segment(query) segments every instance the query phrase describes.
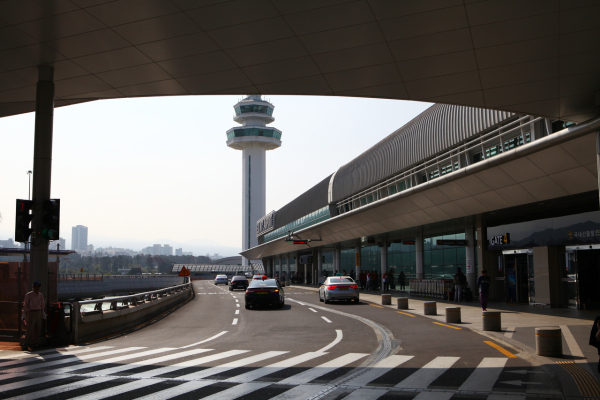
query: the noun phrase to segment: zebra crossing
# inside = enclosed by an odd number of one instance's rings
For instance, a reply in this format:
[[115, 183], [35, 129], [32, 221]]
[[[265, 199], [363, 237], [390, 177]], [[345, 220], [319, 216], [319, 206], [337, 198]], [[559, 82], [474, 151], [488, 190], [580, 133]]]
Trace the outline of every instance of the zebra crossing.
[[[0, 398], [15, 400], [37, 399], [55, 396], [65, 399], [101, 399], [116, 396], [129, 399], [168, 399], [182, 396], [197, 399], [224, 399], [249, 398], [277, 400], [316, 399], [335, 392], [336, 398], [364, 400], [386, 398], [449, 400], [467, 394], [477, 399], [525, 400], [532, 392], [527, 386], [511, 387], [506, 369], [511, 361], [505, 357], [487, 357], [476, 361], [465, 361], [460, 357], [438, 356], [431, 359], [417, 355], [391, 355], [368, 367], [362, 365], [367, 363], [369, 353], [334, 354], [320, 351], [298, 354], [275, 350], [260, 352], [234, 349], [225, 351], [203, 348], [198, 349], [127, 347], [96, 346], [49, 351], [28, 357], [12, 358], [6, 354], [0, 354]], [[443, 379], [460, 365], [462, 379]], [[544, 388], [545, 398], [561, 398], [560, 392]]]

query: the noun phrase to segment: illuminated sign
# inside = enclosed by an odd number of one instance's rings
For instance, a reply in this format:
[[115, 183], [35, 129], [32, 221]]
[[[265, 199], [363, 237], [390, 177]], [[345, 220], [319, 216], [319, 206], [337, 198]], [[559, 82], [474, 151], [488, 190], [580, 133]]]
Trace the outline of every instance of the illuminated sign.
[[437, 240], [436, 243], [437, 245], [458, 246], [465, 246], [467, 245], [467, 241], [465, 240]]
[[308, 244], [309, 240], [305, 240], [307, 239], [303, 240], [293, 240], [293, 244]]
[[256, 233], [257, 237], [262, 235], [273, 230], [275, 225], [275, 219], [277, 211], [272, 211], [257, 221], [256, 229]]
[[402, 241], [402, 244], [405, 245], [414, 245], [417, 243], [414, 241]]
[[492, 245], [505, 245], [510, 243], [510, 235], [509, 233], [505, 233], [504, 235], [493, 236], [489, 238], [489, 244]]

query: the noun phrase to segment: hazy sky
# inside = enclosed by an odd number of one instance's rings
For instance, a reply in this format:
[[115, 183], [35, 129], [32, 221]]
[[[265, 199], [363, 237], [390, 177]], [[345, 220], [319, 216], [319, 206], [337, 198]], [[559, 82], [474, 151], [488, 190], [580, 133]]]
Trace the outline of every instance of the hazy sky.
[[[55, 109], [52, 187], [52, 198], [61, 198], [61, 236], [71, 245], [71, 227], [80, 224], [89, 227], [89, 242], [96, 246], [145, 244], [177, 242], [193, 242], [241, 248], [241, 152], [226, 147], [226, 130], [239, 125], [233, 121], [233, 106], [242, 96], [189, 96], [98, 101]], [[282, 131], [282, 148], [267, 152], [267, 212], [281, 207], [426, 109], [431, 104], [405, 101], [331, 97], [286, 96], [266, 96], [275, 106], [273, 126]], [[0, 136], [2, 151], [0, 159], [0, 209], [3, 219], [0, 223], [0, 239], [14, 238], [15, 199], [28, 197], [28, 170], [33, 168], [34, 113], [0, 119]]]

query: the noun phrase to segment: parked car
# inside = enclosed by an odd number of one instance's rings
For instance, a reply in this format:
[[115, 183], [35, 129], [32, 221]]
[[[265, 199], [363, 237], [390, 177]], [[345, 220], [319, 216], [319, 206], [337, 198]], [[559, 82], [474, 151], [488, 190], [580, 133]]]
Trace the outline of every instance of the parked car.
[[326, 278], [325, 282], [319, 287], [319, 300], [327, 304], [332, 300], [339, 300], [354, 301], [357, 305], [359, 302], [359, 288], [352, 278], [345, 276], [335, 276]]
[[229, 285], [229, 290], [231, 291], [235, 289], [243, 289], [245, 290], [248, 286], [249, 285], [248, 280], [245, 276], [235, 276], [230, 280]]
[[268, 279], [264, 280], [260, 280], [253, 280], [249, 285], [245, 293], [245, 308], [247, 309], [261, 305], [267, 305], [274, 306], [280, 309], [282, 308], [285, 302], [284, 290], [276, 279]]
[[217, 275], [214, 281], [214, 285], [223, 284], [227, 285], [228, 284], [228, 280], [227, 276], [223, 274], [224, 275]]

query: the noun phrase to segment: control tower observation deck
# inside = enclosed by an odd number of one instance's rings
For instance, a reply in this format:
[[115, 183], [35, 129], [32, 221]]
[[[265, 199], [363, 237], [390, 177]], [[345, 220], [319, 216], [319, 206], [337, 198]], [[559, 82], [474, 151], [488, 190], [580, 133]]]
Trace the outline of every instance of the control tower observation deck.
[[[243, 126], [232, 128], [227, 131], [227, 145], [234, 149], [242, 151], [242, 225], [243, 229], [242, 236], [242, 249], [245, 250], [258, 245], [256, 231], [256, 224], [266, 213], [266, 151], [275, 149], [281, 146], [281, 131], [275, 128], [266, 126], [274, 121], [273, 114], [274, 106], [259, 95], [249, 95], [234, 106], [235, 113], [234, 120]], [[243, 265], [249, 265], [249, 260], [242, 258]]]

